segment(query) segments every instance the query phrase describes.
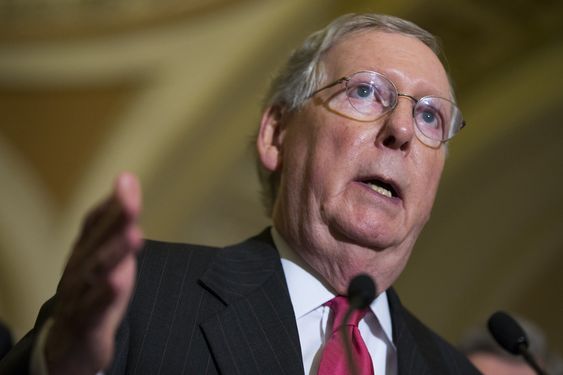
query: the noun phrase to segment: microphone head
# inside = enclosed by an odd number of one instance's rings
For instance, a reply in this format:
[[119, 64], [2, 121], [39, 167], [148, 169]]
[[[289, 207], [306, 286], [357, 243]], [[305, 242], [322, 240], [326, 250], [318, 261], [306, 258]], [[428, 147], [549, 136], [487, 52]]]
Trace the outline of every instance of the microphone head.
[[373, 280], [369, 275], [365, 274], [359, 274], [352, 279], [349, 285], [348, 290], [348, 299], [350, 306], [359, 309], [363, 309], [370, 305], [375, 298], [376, 293], [376, 289], [375, 284]]
[[502, 311], [498, 311], [491, 316], [488, 321], [488, 328], [493, 337], [500, 346], [512, 354], [519, 355], [522, 351], [522, 345], [525, 350], [528, 346], [528, 340], [524, 331], [518, 323], [508, 314]]

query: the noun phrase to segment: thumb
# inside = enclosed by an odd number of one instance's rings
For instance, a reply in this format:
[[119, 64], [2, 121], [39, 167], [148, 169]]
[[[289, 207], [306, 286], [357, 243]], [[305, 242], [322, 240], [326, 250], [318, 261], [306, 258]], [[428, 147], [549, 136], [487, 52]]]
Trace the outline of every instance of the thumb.
[[140, 183], [138, 177], [134, 174], [130, 172], [122, 172], [116, 178], [114, 186], [114, 197], [119, 203], [123, 210], [123, 212], [128, 219], [135, 221], [140, 214], [142, 207], [142, 192]]

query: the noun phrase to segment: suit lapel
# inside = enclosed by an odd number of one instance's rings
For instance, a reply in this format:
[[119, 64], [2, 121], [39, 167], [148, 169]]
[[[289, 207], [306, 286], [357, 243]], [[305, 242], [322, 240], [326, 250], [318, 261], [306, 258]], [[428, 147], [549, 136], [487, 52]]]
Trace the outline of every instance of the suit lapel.
[[212, 294], [226, 305], [225, 309], [203, 322], [201, 326], [213, 356], [222, 374], [303, 374], [302, 360], [294, 314], [278, 253], [273, 245], [268, 229], [261, 234], [241, 244], [222, 249], [200, 281]]

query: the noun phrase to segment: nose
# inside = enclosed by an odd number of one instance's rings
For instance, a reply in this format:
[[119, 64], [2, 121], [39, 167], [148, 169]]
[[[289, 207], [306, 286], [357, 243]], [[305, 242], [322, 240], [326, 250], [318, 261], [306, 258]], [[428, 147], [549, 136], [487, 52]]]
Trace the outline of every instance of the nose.
[[410, 149], [415, 134], [413, 114], [413, 104], [410, 98], [408, 97], [399, 96], [398, 99], [402, 99], [404, 100], [399, 100], [395, 109], [384, 118], [384, 123], [378, 135], [377, 142], [384, 147], [399, 150], [406, 152]]

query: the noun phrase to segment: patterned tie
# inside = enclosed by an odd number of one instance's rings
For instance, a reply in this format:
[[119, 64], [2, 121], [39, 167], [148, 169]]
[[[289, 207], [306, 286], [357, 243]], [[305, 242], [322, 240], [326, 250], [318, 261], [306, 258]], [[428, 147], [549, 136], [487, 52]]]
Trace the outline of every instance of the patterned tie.
[[347, 299], [343, 296], [337, 296], [325, 304], [332, 310], [334, 316], [333, 331], [323, 350], [319, 367], [318, 375], [373, 375], [374, 371], [371, 357], [361, 336], [358, 327], [358, 323], [365, 315], [368, 309], [360, 310], [355, 310], [351, 315], [345, 329], [345, 338], [351, 344], [351, 348], [353, 361], [357, 370], [356, 374], [351, 373], [347, 363], [346, 350], [343, 340], [343, 335], [341, 329], [346, 312], [349, 306]]

